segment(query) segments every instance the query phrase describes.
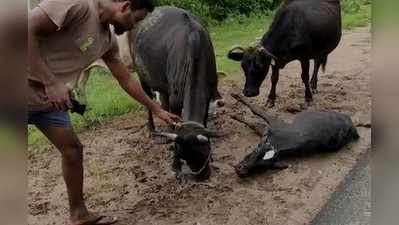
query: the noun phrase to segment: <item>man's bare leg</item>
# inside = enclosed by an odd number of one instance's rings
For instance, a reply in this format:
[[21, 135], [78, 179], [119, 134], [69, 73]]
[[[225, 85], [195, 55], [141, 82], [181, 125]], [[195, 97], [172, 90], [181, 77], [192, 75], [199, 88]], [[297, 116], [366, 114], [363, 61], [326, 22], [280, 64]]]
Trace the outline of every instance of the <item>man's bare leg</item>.
[[62, 158], [62, 166], [63, 174], [67, 189], [70, 209], [70, 220], [72, 225], [89, 224], [110, 224], [116, 219], [104, 217], [89, 212], [85, 204], [83, 193], [83, 146], [74, 131], [72, 127], [66, 127], [48, 126], [39, 128], [56, 147], [61, 152]]

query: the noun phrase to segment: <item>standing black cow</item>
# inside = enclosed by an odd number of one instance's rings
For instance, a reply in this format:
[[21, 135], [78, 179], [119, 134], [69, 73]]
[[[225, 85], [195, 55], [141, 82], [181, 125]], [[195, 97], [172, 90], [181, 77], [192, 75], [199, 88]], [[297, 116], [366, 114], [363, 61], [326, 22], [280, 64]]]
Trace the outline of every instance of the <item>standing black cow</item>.
[[[286, 0], [278, 11], [275, 18], [268, 31], [263, 37], [259, 46], [244, 49], [241, 47], [235, 47], [227, 54], [230, 59], [242, 62], [242, 67], [245, 73], [246, 79], [245, 87], [243, 93], [246, 97], [253, 97], [259, 95], [259, 89], [267, 74], [271, 64], [272, 70], [271, 81], [272, 85], [268, 99], [267, 104], [270, 108], [274, 106], [276, 97], [276, 87], [279, 77], [279, 70], [283, 68], [291, 61], [298, 60], [301, 62], [302, 72], [302, 78], [306, 89], [305, 93], [306, 103], [309, 104], [312, 100], [312, 93], [310, 87], [315, 91], [317, 90], [318, 72], [321, 65], [325, 69], [328, 55], [337, 47], [340, 41], [342, 33], [341, 28], [341, 9], [339, 0]], [[315, 62], [312, 80], [309, 86], [309, 65], [312, 58]]]
[[287, 123], [281, 120], [275, 119], [263, 113], [262, 110], [251, 104], [239, 95], [233, 95], [237, 100], [243, 103], [250, 108], [253, 113], [261, 117], [267, 124], [268, 129], [264, 130], [238, 116], [231, 116], [235, 119], [246, 124], [256, 131], [262, 138], [261, 142], [254, 148], [253, 152], [246, 156], [235, 168], [237, 175], [244, 177], [248, 176], [255, 171], [261, 169], [265, 170], [270, 169], [283, 169], [287, 167], [279, 163], [279, 160], [289, 157], [309, 154], [317, 152], [321, 153], [338, 151], [348, 143], [359, 138], [358, 133], [350, 117], [344, 114], [332, 111], [324, 112], [318, 112], [308, 111], [298, 114], [295, 118], [292, 123]]
[[[198, 179], [204, 179], [209, 177], [210, 173], [209, 163], [211, 155], [209, 137], [214, 136], [214, 132], [209, 131], [206, 127], [210, 100], [218, 98], [217, 84], [218, 80], [216, 68], [214, 49], [208, 32], [197, 18], [184, 10], [173, 7], [160, 7], [140, 23], [136, 29], [130, 32], [129, 37], [130, 49], [143, 88], [150, 97], [154, 97], [153, 91], [159, 92], [163, 107], [177, 115], [181, 115], [184, 122], [175, 133], [161, 134], [176, 142], [174, 168], [178, 176], [181, 171], [181, 159], [185, 160]], [[155, 129], [151, 112], [149, 112], [149, 126], [151, 131]]]

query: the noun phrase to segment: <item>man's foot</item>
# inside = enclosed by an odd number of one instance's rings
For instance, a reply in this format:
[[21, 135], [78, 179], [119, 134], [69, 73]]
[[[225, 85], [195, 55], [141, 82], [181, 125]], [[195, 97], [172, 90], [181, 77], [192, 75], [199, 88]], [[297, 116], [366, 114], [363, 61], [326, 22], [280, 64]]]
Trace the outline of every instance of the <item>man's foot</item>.
[[117, 222], [117, 218], [116, 217], [100, 215], [95, 213], [89, 213], [85, 218], [73, 219], [71, 219], [70, 225], [109, 225], [114, 224]]

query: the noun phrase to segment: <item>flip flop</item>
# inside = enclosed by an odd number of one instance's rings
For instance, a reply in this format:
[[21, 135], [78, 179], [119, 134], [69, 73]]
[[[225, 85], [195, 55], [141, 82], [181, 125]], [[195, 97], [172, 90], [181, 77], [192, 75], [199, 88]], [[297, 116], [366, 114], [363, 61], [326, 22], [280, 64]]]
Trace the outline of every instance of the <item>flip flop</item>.
[[73, 225], [110, 225], [114, 224], [118, 221], [116, 217], [100, 215], [98, 214], [89, 214], [91, 215], [87, 218], [76, 222], [72, 224], [72, 223], [69, 224]]

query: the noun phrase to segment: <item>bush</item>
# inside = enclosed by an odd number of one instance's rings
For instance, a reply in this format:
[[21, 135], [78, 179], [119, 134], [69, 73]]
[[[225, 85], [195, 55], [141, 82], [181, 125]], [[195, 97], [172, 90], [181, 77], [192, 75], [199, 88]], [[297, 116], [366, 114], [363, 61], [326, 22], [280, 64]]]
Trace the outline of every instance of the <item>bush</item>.
[[360, 9], [362, 5], [366, 5], [371, 4], [371, 0], [342, 0], [341, 3], [342, 9], [344, 13], [346, 13], [350, 14], [357, 13]]
[[158, 0], [158, 5], [172, 5], [181, 8], [185, 9], [202, 18], [206, 23], [219, 22], [224, 20], [231, 15], [243, 15], [247, 16], [253, 14], [264, 12], [268, 12], [275, 9], [279, 4], [283, 0]]

